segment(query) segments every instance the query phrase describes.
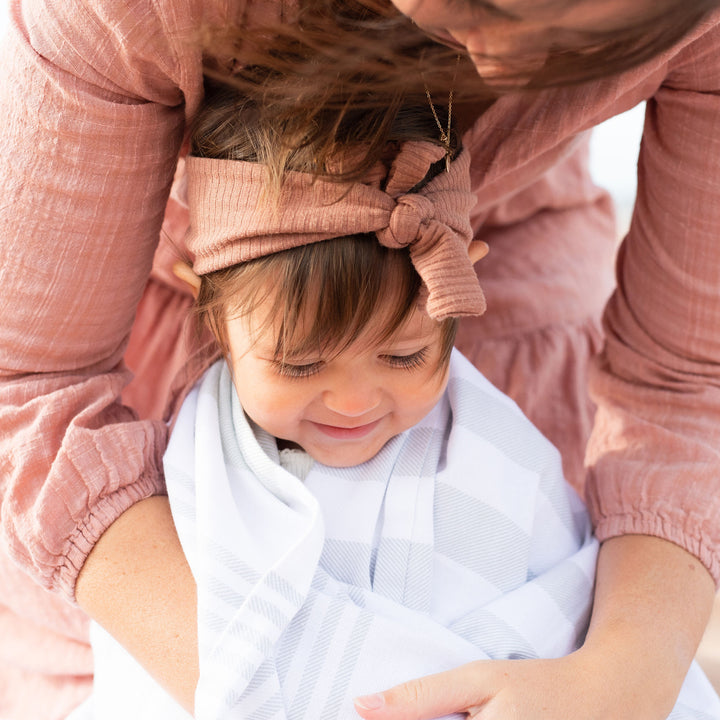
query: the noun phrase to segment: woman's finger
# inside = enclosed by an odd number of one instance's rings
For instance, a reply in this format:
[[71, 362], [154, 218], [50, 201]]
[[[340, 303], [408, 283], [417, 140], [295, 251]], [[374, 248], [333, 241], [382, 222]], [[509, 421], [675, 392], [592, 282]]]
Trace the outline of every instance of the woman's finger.
[[188, 284], [194, 297], [197, 298], [198, 293], [200, 286], [200, 279], [189, 264], [182, 261], [177, 261], [172, 268], [174, 275]]
[[468, 254], [472, 263], [474, 264], [486, 256], [489, 251], [489, 246], [483, 241], [476, 240], [471, 242], [468, 248]]
[[488, 663], [480, 661], [466, 665], [453, 670], [412, 680], [380, 693], [361, 697], [355, 699], [355, 706], [358, 713], [367, 720], [429, 720], [457, 713], [465, 713], [471, 708], [481, 706], [492, 694], [482, 690], [484, 669], [489, 667]]

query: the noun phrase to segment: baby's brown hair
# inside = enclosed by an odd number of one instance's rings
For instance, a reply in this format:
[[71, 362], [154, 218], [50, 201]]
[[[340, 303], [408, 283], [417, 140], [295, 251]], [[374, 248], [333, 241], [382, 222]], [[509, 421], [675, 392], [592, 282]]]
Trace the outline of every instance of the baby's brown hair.
[[[411, 261], [408, 248], [390, 249], [381, 245], [374, 233], [360, 233], [300, 246], [202, 275], [197, 301], [198, 316], [210, 326], [225, 355], [228, 350], [226, 323], [229, 318], [253, 315], [253, 320], [258, 321], [257, 309], [262, 307], [266, 315], [259, 320], [263, 327], [272, 326], [276, 333], [275, 356], [280, 361], [318, 352], [340, 352], [367, 330], [372, 320], [382, 317], [384, 321], [373, 341], [382, 343], [400, 329], [420, 301], [422, 282]], [[252, 122], [257, 116], [234, 90], [210, 83], [206, 108], [197, 118], [192, 136], [191, 153], [201, 157], [263, 162], [267, 130]], [[414, 140], [438, 141], [439, 131], [429, 105], [418, 107], [398, 107], [392, 112], [386, 154], [389, 163], [402, 142]], [[299, 151], [289, 157], [288, 170], [310, 172], [324, 178], [332, 176], [315, 159]], [[443, 349], [438, 369], [445, 367], [450, 357], [457, 325], [455, 317], [439, 321]], [[335, 147], [337, 151], [363, 147], [355, 140], [357, 128], [337, 127]], [[445, 168], [445, 158], [434, 164], [416, 191]], [[447, 110], [435, 107], [440, 121], [447, 121]], [[458, 152], [458, 138], [454, 134], [451, 139], [452, 153]], [[270, 186], [267, 201], [272, 202], [273, 190]]]

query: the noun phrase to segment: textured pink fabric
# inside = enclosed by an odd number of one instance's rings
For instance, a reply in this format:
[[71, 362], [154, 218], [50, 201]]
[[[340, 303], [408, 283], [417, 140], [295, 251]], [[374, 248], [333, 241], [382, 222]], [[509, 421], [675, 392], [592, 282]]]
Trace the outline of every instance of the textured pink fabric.
[[[76, 649], [83, 620], [56, 596], [45, 595], [23, 575], [72, 599], [78, 570], [100, 534], [130, 503], [162, 490], [161, 461], [167, 430], [157, 418], [174, 369], [184, 363], [183, 315], [188, 303], [170, 276], [163, 249], [152, 282], [148, 276], [186, 122], [202, 100], [200, 55], [192, 39], [198, 27], [282, 10], [276, 2], [216, 0], [138, 0], [130, 4], [103, 0], [22, 0], [14, 5], [13, 25], [0, 58], [0, 179], [3, 199], [0, 203], [0, 478], [3, 569], [0, 603], [5, 618], [31, 613], [16, 622], [2, 620], [3, 659], [19, 667], [2, 675], [10, 694], [0, 693], [0, 717], [60, 718], [87, 686], [89, 659]], [[488, 241], [491, 253], [477, 267], [489, 308], [482, 318], [462, 320], [459, 345], [503, 390], [509, 392], [564, 451], [566, 469], [577, 484], [583, 482], [581, 448], [591, 432], [587, 494], [600, 538], [623, 533], [654, 533], [688, 548], [720, 579], [720, 245], [720, 26], [716, 15], [666, 55], [620, 76], [577, 87], [502, 98], [480, 117], [463, 141], [472, 154], [471, 183], [478, 200], [471, 214], [476, 238]], [[618, 284], [604, 317], [606, 347], [592, 368], [593, 404], [587, 395], [588, 363], [601, 346], [599, 318], [613, 285], [614, 234], [607, 198], [592, 185], [587, 172], [584, 130], [649, 98], [639, 170], [639, 196], [632, 227], [619, 255]], [[130, 363], [145, 359], [133, 386], [122, 358], [132, 329]], [[173, 204], [167, 225], [177, 243], [183, 222]], [[31, 686], [35, 709], [12, 704]], [[122, 392], [140, 408], [142, 413], [118, 402]]]
[[404, 144], [389, 169], [373, 168], [363, 182], [344, 184], [315, 178], [309, 174], [294, 172], [288, 174], [276, 199], [268, 200], [269, 175], [265, 167], [253, 162], [192, 157], [186, 159], [186, 172], [190, 228], [184, 242], [194, 258], [194, 269], [200, 275], [294, 247], [355, 233], [375, 232], [381, 245], [395, 249], [409, 246], [410, 257], [427, 290], [426, 308], [429, 315], [438, 320], [453, 317], [481, 315], [487, 307], [467, 250], [473, 235], [468, 215], [476, 200], [470, 188], [470, 155], [466, 150], [442, 172], [417, 192], [409, 193], [427, 174], [432, 164], [444, 157], [444, 148], [428, 142], [409, 142]]

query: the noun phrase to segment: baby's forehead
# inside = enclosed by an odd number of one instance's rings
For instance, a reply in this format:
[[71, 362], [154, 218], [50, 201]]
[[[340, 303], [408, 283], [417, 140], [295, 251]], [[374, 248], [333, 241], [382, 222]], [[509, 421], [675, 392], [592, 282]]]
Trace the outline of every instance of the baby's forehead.
[[391, 332], [387, 331], [389, 318], [379, 315], [376, 322], [370, 322], [349, 346], [361, 350], [366, 350], [374, 347], [398, 351], [416, 349], [418, 345], [430, 344], [440, 339], [441, 333], [441, 327], [439, 323], [431, 318], [419, 307], [415, 307], [408, 314], [402, 323]]
[[304, 341], [302, 322], [298, 324], [285, 338], [285, 342], [279, 337], [277, 327], [267, 325], [254, 336], [256, 349], [274, 356], [279, 350], [286, 359], [297, 359], [312, 355], [321, 355], [330, 357], [341, 353], [352, 352], [364, 353], [375, 349], [391, 352], [415, 351], [420, 347], [438, 342], [441, 337], [441, 327], [439, 323], [428, 316], [420, 307], [412, 309], [398, 327], [389, 331], [389, 314], [379, 313], [363, 327], [357, 335], [353, 335], [349, 332], [344, 337], [340, 334], [327, 338], [328, 344], [323, 347], [307, 345]]
[[389, 338], [393, 341], [402, 342], [431, 337], [440, 331], [440, 323], [433, 319], [417, 304], [409, 313], [403, 322]]

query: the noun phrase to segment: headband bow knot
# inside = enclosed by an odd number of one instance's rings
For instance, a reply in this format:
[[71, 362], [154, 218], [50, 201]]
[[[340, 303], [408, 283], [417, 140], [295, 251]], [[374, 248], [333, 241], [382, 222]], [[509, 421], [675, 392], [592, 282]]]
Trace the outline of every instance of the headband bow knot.
[[[411, 192], [426, 175], [431, 165], [444, 157], [444, 149], [430, 142], [406, 142], [397, 154], [389, 171], [372, 170], [366, 182], [341, 183], [315, 178], [306, 173], [290, 172], [285, 178], [277, 202], [269, 203], [265, 193], [268, 176], [264, 165], [244, 161], [188, 157], [186, 164], [190, 226], [186, 240], [187, 247], [195, 255], [194, 270], [199, 275], [302, 245], [357, 233], [375, 233], [380, 243], [392, 249], [409, 247], [410, 259], [425, 285], [426, 312], [435, 319], [483, 314], [486, 304], [467, 250], [473, 235], [468, 215], [476, 200], [470, 188], [469, 154], [464, 150], [450, 166], [417, 191]], [[384, 176], [387, 180], [385, 190], [379, 188]]]
[[435, 209], [432, 201], [423, 196], [415, 194], [408, 194], [398, 197], [396, 205], [390, 215], [390, 221], [387, 228], [379, 230], [377, 234], [381, 243], [387, 247], [394, 249], [406, 247], [417, 241], [421, 236], [422, 227], [428, 224], [433, 218]]

